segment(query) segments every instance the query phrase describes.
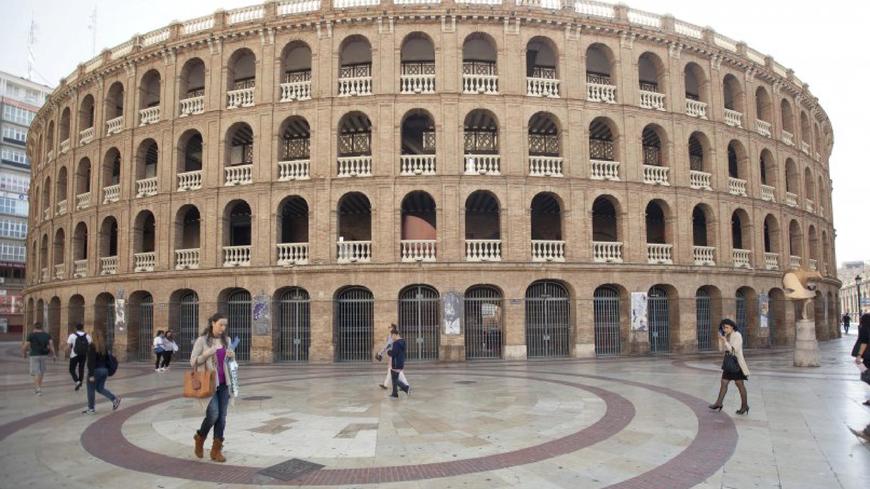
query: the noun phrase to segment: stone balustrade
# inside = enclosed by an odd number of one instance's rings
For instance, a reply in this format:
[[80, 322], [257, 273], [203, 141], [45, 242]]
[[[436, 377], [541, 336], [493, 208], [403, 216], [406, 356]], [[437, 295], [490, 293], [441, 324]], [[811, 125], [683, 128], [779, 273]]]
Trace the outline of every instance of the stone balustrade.
[[308, 264], [309, 260], [309, 244], [306, 242], [301, 242], [299, 243], [279, 243], [276, 245], [277, 253], [277, 264], [280, 266], [291, 266]]
[[253, 174], [253, 164], [245, 164], [243, 165], [237, 165], [225, 167], [225, 181], [224, 186], [232, 186], [250, 184], [253, 182], [252, 176]]
[[49, 269], [46, 267], [42, 267], [44, 268], [41, 268], [40, 278], [40, 282], [43, 283], [47, 282], [50, 280], [50, 276]]
[[808, 266], [809, 270], [814, 271], [818, 270], [817, 269], [817, 260], [815, 259], [810, 258], [809, 260], [808, 258]]
[[743, 114], [740, 112], [726, 108], [724, 111], [724, 115], [725, 123], [732, 127], [742, 127]]
[[809, 155], [810, 153], [810, 147], [809, 143], [805, 141], [801, 141], [800, 144], [801, 150], [804, 154]]
[[498, 95], [498, 75], [491, 74], [462, 74], [463, 89], [463, 93], [468, 94], [477, 94]]
[[532, 240], [532, 262], [565, 262], [565, 241], [561, 240]]
[[153, 252], [144, 252], [134, 253], [134, 272], [153, 272], [156, 267], [156, 253], [152, 251]]
[[278, 181], [306, 180], [310, 178], [310, 159], [297, 159], [299, 160], [282, 161], [278, 162]]
[[75, 196], [76, 204], [76, 210], [81, 210], [85, 209], [90, 206], [91, 202], [91, 192], [85, 192]]
[[118, 273], [118, 256], [110, 256], [106, 257], [100, 257], [100, 275], [114, 275]]
[[435, 74], [402, 74], [400, 77], [400, 92], [403, 94], [435, 94]]
[[55, 264], [54, 267], [54, 276], [55, 280], [63, 280], [65, 276], [65, 263], [61, 263], [59, 264]]
[[196, 170], [194, 171], [183, 172], [177, 174], [177, 191], [182, 192], [186, 191], [197, 190], [202, 187], [202, 177], [203, 173], [202, 170]]
[[251, 245], [240, 245], [238, 246], [223, 246], [223, 267], [246, 267], [251, 265]]
[[59, 216], [65, 214], [68, 210], [67, 200], [65, 199], [57, 202], [56, 209], [56, 214]]
[[102, 203], [106, 204], [118, 202], [120, 199], [120, 192], [121, 188], [120, 184], [115, 184], [103, 188], [103, 199]]
[[669, 186], [669, 168], [667, 167], [651, 165], [643, 165], [643, 173], [644, 183], [658, 185]]
[[790, 255], [789, 260], [789, 267], [792, 268], [800, 268], [801, 266], [801, 261], [802, 261], [800, 256], [792, 255]]
[[527, 93], [528, 96], [544, 97], [559, 98], [559, 80], [557, 79], [530, 77], [526, 77]]
[[782, 130], [782, 142], [788, 145], [794, 146], [794, 136], [792, 133], [785, 130]]
[[789, 192], [787, 191], [785, 195], [785, 201], [786, 205], [793, 207], [797, 207], [797, 196], [795, 193]]
[[401, 262], [436, 262], [436, 240], [407, 240], [403, 239], [400, 243], [401, 247]]
[[158, 191], [158, 177], [151, 177], [149, 178], [141, 179], [136, 181], [136, 185], [137, 191], [136, 196], [137, 198], [146, 197], [157, 195]]
[[775, 195], [775, 187], [767, 185], [761, 184], [761, 196], [762, 200], [770, 202], [776, 202]]
[[175, 270], [198, 269], [200, 264], [200, 248], [193, 248], [189, 249], [175, 249]]
[[43, 220], [48, 221], [51, 217], [51, 209], [52, 208], [48, 207], [43, 210]]
[[59, 143], [59, 150], [60, 154], [64, 154], [68, 152], [70, 149], [70, 141], [67, 137], [67, 139], [63, 140]]
[[464, 154], [465, 168], [465, 175], [471, 175], [475, 174], [484, 175], [500, 175], [500, 155], [486, 154]]
[[587, 82], [587, 100], [591, 102], [597, 102], [615, 104], [616, 102], [616, 86], [614, 85]]
[[647, 243], [647, 262], [650, 264], [673, 264], [673, 260], [672, 255], [673, 245], [669, 244]]
[[80, 131], [79, 136], [80, 136], [79, 141], [79, 145], [85, 145], [93, 141], [95, 134], [95, 127], [90, 127]]
[[281, 95], [280, 102], [302, 101], [311, 99], [311, 80], [305, 80], [303, 81], [280, 83]]
[[619, 167], [620, 163], [615, 161], [596, 160], [590, 160], [591, 168], [591, 173], [590, 178], [594, 180], [603, 180], [618, 181], [620, 180], [619, 173]]
[[623, 263], [623, 256], [622, 254], [623, 242], [607, 242], [593, 241], [593, 261], [597, 263]]
[[358, 156], [354, 156], [338, 157], [337, 161], [338, 165], [337, 177], [368, 177], [372, 176], [372, 156], [368, 155], [362, 155]]
[[814, 212], [815, 208], [814, 201], [810, 199], [805, 199], [805, 207], [807, 211], [811, 213]]
[[179, 103], [179, 117], [186, 117], [192, 115], [204, 113], [204, 103], [205, 97], [203, 95], [182, 99]]
[[779, 270], [779, 253], [765, 252], [764, 255], [764, 262], [766, 270]]
[[757, 133], [763, 136], [768, 137], [772, 137], [772, 127], [771, 123], [756, 118], [755, 123], [755, 129]]
[[709, 246], [693, 246], [693, 257], [695, 265], [704, 266], [715, 266], [715, 256], [716, 248]]
[[108, 136], [114, 134], [120, 133], [123, 129], [124, 116], [119, 116], [114, 118], [113, 118], [106, 121], [106, 135]]
[[361, 76], [359, 77], [349, 77], [339, 78], [338, 95], [339, 97], [362, 96], [372, 95], [372, 76]]
[[81, 259], [79, 260], [74, 260], [73, 265], [73, 278], [85, 278], [88, 276], [88, 272], [87, 268], [88, 264], [88, 259]]
[[708, 190], [712, 190], [711, 183], [711, 174], [706, 172], [698, 171], [694, 170], [690, 170], [690, 187], [694, 189]]
[[640, 90], [639, 94], [640, 96], [640, 107], [650, 109], [664, 111], [666, 110], [665, 105], [665, 94], [661, 93], [644, 90]]
[[352, 263], [367, 263], [371, 261], [372, 255], [372, 242], [368, 240], [347, 241], [340, 239], [337, 242], [337, 262], [341, 264]]
[[746, 180], [733, 177], [729, 177], [729, 193], [733, 195], [743, 196], [747, 196], [747, 182]]
[[465, 239], [465, 261], [472, 262], [501, 261], [501, 239]]
[[751, 250], [741, 249], [732, 249], [732, 260], [734, 268], [752, 268], [751, 263]]
[[160, 106], [153, 106], [155, 107], [150, 107], [139, 110], [139, 125], [140, 127], [156, 123], [160, 121]]
[[530, 175], [533, 176], [549, 176], [562, 177], [563, 173], [562, 169], [563, 163], [563, 157], [543, 156], [538, 156], [532, 155], [529, 157]]
[[255, 105], [255, 87], [251, 86], [234, 90], [227, 91], [227, 109], [233, 109], [245, 107], [251, 107]]
[[686, 114], [692, 117], [695, 117], [706, 120], [707, 118], [707, 104], [703, 102], [695, 100], [687, 99], [686, 102]]
[[436, 155], [432, 154], [417, 154], [415, 155], [400, 155], [400, 174], [404, 176], [423, 175], [436, 175]]

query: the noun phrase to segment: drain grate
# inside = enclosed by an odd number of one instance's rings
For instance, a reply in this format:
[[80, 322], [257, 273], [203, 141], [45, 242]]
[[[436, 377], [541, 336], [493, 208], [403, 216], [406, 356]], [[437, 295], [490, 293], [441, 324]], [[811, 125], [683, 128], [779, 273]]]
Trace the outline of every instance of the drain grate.
[[270, 396], [250, 396], [241, 398], [244, 401], [262, 401], [272, 399], [272, 397]]
[[294, 458], [278, 464], [262, 469], [258, 474], [285, 481], [290, 481], [298, 479], [307, 474], [321, 469], [325, 466], [299, 459]]
[[478, 383], [476, 381], [466, 380], [462, 380], [460, 381], [456, 381], [453, 383], [457, 384], [466, 385]]

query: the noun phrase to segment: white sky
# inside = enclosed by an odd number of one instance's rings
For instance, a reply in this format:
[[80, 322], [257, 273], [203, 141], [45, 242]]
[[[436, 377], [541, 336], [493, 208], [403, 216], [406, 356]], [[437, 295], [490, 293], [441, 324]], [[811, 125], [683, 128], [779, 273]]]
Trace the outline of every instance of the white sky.
[[[870, 142], [870, 99], [867, 95], [870, 78], [870, 52], [866, 38], [866, 19], [870, 17], [870, 2], [835, 0], [812, 2], [742, 0], [700, 1], [656, 0], [629, 0], [631, 7], [661, 14], [670, 13], [679, 19], [703, 26], [709, 25], [728, 37], [745, 42], [762, 53], [768, 53], [807, 83], [831, 119], [835, 137], [831, 166], [838, 262], [870, 259], [869, 197], [861, 193], [870, 190], [869, 144], [862, 149], [861, 144]], [[89, 29], [91, 10], [98, 6], [96, 52], [126, 41], [135, 33], [144, 33], [165, 25], [174, 19], [183, 20], [209, 14], [220, 8], [226, 9], [255, 4], [257, 0], [225, 0], [218, 2], [199, 0], [4, 0], [0, 20], [0, 69], [15, 74], [26, 75], [26, 40], [30, 17], [34, 16], [38, 25], [34, 81], [55, 85], [60, 78], [69, 74], [78, 64], [92, 57], [92, 35]]]

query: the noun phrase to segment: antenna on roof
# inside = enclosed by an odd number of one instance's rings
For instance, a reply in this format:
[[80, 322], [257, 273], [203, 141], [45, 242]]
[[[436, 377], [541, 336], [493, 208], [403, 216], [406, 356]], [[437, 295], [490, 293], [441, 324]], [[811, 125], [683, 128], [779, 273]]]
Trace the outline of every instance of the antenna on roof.
[[96, 47], [97, 25], [97, 7], [96, 2], [89, 18], [90, 22], [87, 28], [91, 31], [92, 37], [92, 55], [96, 55]]
[[32, 13], [31, 21], [27, 35], [27, 79], [32, 80], [33, 67], [35, 60], [33, 49], [36, 42], [36, 35], [37, 27], [34, 14]]

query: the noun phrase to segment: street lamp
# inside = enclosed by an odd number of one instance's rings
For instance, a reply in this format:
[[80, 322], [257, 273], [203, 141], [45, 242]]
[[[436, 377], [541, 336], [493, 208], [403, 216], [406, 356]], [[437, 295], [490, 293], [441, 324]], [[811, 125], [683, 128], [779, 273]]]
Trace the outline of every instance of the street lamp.
[[857, 296], [857, 300], [858, 318], [859, 322], [862, 314], [861, 293], [860, 287], [862, 278], [860, 274], [857, 274], [855, 277]]

